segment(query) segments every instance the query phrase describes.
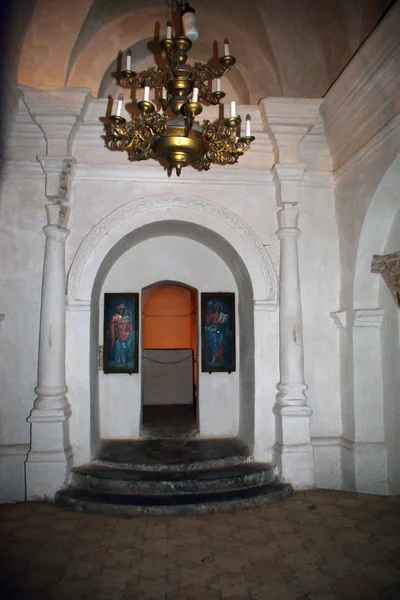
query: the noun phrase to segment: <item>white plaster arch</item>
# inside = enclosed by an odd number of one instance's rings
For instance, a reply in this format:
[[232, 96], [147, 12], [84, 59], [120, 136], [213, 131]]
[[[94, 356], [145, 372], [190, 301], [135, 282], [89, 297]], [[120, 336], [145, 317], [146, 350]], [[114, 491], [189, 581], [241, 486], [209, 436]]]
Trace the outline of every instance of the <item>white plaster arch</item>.
[[112, 248], [126, 235], [145, 225], [162, 221], [180, 221], [194, 224], [215, 232], [237, 251], [246, 267], [253, 285], [254, 300], [263, 301], [273, 306], [277, 305], [277, 276], [269, 255], [255, 232], [241, 219], [232, 212], [198, 197], [164, 196], [157, 195], [133, 200], [115, 209], [94, 226], [81, 243], [72, 262], [68, 277], [67, 296], [69, 305], [89, 304], [95, 278], [104, 259]]
[[363, 223], [359, 240], [355, 270], [353, 296], [353, 305], [355, 309], [362, 308], [374, 308], [379, 306], [379, 293], [382, 278], [371, 272], [371, 263], [374, 254], [383, 254], [387, 239], [400, 204], [399, 198], [400, 180], [400, 154], [392, 163], [383, 176], [377, 188], [369, 206]]

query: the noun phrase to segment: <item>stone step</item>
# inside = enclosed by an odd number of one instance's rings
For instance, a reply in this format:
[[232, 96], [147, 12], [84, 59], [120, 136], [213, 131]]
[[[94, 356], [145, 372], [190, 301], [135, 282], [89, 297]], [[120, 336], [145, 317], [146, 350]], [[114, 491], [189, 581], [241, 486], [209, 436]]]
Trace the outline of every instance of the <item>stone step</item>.
[[280, 483], [274, 479], [274, 470], [271, 465], [252, 461], [248, 446], [238, 438], [194, 439], [180, 440], [167, 438], [132, 440], [104, 440], [100, 447], [98, 457], [91, 464], [72, 468], [69, 487], [58, 492], [55, 499], [58, 505], [79, 510], [115, 515], [176, 515], [201, 513], [224, 512], [238, 508], [249, 507], [284, 498], [292, 493], [291, 485]]
[[197, 439], [182, 440], [178, 439], [164, 439], [117, 440], [103, 441], [98, 457], [92, 463], [104, 467], [140, 470], [181, 471], [198, 470], [220, 468], [230, 465], [237, 465], [251, 461], [249, 449], [245, 443], [237, 438]]
[[131, 516], [140, 515], [181, 515], [226, 512], [241, 508], [247, 508], [278, 500], [282, 500], [293, 493], [292, 487], [288, 484], [276, 482], [259, 484], [255, 486], [222, 491], [163, 494], [153, 494], [149, 495], [129, 493], [102, 492], [71, 487], [59, 491], [56, 495], [56, 503], [61, 506], [76, 510], [111, 515]]
[[153, 469], [141, 470], [133, 468], [114, 468], [99, 464], [92, 464], [73, 468], [70, 485], [75, 488], [103, 492], [146, 494], [163, 494], [226, 491], [233, 489], [241, 489], [269, 483], [274, 479], [274, 469], [268, 464], [252, 462], [236, 465], [225, 465], [219, 468], [206, 468], [187, 470], [165, 470]]

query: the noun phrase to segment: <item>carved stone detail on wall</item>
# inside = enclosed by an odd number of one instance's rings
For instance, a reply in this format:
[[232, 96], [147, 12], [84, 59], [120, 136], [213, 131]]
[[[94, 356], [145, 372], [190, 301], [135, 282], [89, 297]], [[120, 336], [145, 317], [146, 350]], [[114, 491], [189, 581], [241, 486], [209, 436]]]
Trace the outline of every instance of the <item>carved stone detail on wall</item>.
[[333, 322], [335, 326], [339, 329], [345, 329], [347, 326], [347, 313], [345, 310], [342, 310], [338, 311], [330, 312], [329, 315]]
[[374, 255], [371, 266], [371, 272], [374, 273], [381, 274], [391, 293], [398, 307], [400, 308], [400, 251], [395, 253], [386, 255]]
[[277, 302], [277, 277], [270, 258], [259, 238], [249, 226], [233, 213], [215, 204], [197, 198], [171, 197], [148, 198], [131, 202], [118, 208], [102, 219], [89, 233], [85, 238], [78, 249], [72, 264], [68, 279], [68, 291], [73, 298], [77, 298], [80, 282], [84, 267], [90, 255], [99, 242], [109, 231], [135, 214], [154, 209], [163, 210], [169, 207], [189, 209], [213, 216], [227, 224], [246, 240], [258, 261], [264, 277], [267, 295], [265, 299], [273, 302]]
[[65, 158], [64, 160], [59, 182], [59, 195], [61, 199], [68, 200], [69, 193], [69, 189], [71, 177], [71, 173], [73, 161], [73, 159], [69, 158]]

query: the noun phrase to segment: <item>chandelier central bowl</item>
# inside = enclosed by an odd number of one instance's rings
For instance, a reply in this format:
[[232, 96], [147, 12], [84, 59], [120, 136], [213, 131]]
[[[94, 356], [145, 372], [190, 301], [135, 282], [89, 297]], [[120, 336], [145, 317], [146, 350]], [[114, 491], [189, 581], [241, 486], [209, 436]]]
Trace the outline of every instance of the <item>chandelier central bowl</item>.
[[196, 164], [204, 155], [206, 151], [206, 144], [202, 138], [203, 132], [191, 129], [186, 137], [185, 133], [185, 126], [168, 125], [165, 135], [156, 139], [153, 145], [156, 155], [165, 160], [174, 168], [179, 176], [182, 168], [190, 164]]

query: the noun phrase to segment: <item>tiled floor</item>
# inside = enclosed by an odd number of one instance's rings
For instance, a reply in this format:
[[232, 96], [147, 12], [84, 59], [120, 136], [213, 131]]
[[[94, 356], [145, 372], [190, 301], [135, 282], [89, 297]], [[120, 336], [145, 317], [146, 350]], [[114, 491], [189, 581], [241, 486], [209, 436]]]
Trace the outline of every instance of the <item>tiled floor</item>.
[[267, 600], [400, 599], [400, 499], [320, 490], [298, 493], [283, 502], [229, 514], [185, 517], [119, 518], [73, 513], [42, 502], [0, 506], [1, 564], [1, 597], [7, 600], [27, 599], [88, 600], [239, 600], [252, 599]]

